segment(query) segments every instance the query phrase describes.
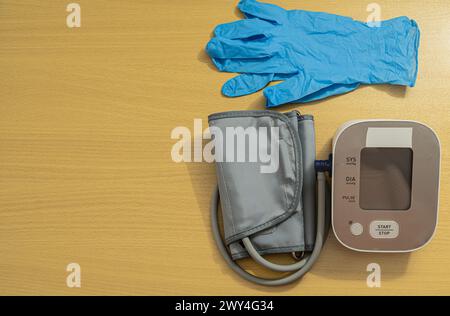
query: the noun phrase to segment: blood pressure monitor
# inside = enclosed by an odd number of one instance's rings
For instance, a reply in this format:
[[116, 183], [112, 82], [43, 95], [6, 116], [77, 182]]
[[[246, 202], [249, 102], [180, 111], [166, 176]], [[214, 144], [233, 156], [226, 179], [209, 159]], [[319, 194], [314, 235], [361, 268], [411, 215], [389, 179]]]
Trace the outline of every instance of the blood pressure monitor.
[[430, 241], [436, 229], [438, 214], [439, 175], [440, 163], [440, 144], [436, 134], [426, 125], [412, 121], [382, 120], [360, 120], [346, 123], [337, 130], [333, 142], [332, 195], [332, 226], [337, 239], [345, 246], [354, 250], [369, 252], [407, 252], [419, 249]]

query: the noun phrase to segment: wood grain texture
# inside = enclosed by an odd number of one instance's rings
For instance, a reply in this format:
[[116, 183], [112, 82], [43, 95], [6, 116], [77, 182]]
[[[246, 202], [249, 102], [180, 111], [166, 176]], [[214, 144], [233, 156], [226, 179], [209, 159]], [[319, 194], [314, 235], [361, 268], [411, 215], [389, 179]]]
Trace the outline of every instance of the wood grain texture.
[[[434, 240], [422, 250], [409, 254], [363, 254], [347, 250], [331, 235], [318, 262], [301, 282], [278, 288], [265, 288], [252, 285], [240, 279], [225, 264], [216, 249], [211, 236], [208, 211], [210, 196], [215, 183], [214, 165], [205, 163], [176, 164], [171, 159], [171, 130], [178, 126], [193, 127], [193, 118], [206, 119], [209, 113], [237, 109], [263, 109], [264, 103], [261, 93], [235, 99], [223, 98], [220, 93], [220, 85], [233, 75], [215, 71], [203, 50], [215, 25], [241, 18], [235, 8], [237, 1], [208, 1], [204, 0], [96, 1], [79, 0], [82, 12], [82, 28], [70, 29], [65, 25], [67, 1], [24, 1], [0, 0], [0, 221], [0, 294], [140, 294], [241, 295], [382, 294], [450, 294], [450, 171], [449, 167], [450, 125], [449, 101], [450, 97], [450, 7], [447, 1], [380, 1], [383, 20], [405, 14], [417, 20], [421, 29], [420, 66], [417, 87], [410, 89], [385, 86], [363, 87], [349, 94], [306, 105], [281, 107], [281, 112], [296, 108], [316, 117], [318, 157], [325, 158], [330, 149], [331, 138], [339, 125], [348, 120], [362, 118], [391, 118], [419, 120], [431, 125], [440, 137], [442, 148], [442, 163], [439, 226]], [[272, 1], [290, 9], [300, 8], [346, 15], [365, 21], [367, 1]], [[82, 287], [74, 290], [66, 286], [66, 265], [71, 262], [80, 263], [82, 271]], [[366, 286], [366, 265], [372, 262], [380, 263], [382, 270], [382, 287], [374, 290]], [[244, 266], [257, 272], [267, 274], [245, 260]]]

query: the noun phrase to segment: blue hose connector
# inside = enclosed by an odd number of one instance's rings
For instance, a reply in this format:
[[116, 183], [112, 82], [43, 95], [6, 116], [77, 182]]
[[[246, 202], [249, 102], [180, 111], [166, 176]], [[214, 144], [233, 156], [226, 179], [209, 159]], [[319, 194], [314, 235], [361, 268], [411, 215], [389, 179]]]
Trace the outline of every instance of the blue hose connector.
[[315, 168], [316, 172], [328, 172], [329, 176], [331, 176], [332, 172], [332, 154], [330, 154], [327, 160], [315, 160]]

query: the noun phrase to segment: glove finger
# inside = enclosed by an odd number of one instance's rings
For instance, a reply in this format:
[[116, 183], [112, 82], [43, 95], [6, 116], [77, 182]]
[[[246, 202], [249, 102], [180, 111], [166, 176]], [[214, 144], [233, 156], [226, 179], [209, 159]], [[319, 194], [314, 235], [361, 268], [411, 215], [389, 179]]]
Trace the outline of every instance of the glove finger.
[[222, 93], [226, 96], [230, 97], [234, 97], [246, 95], [253, 93], [263, 88], [272, 81], [274, 74], [241, 74], [229, 80], [223, 85], [222, 89]]
[[267, 34], [274, 26], [270, 23], [266, 21], [258, 19], [246, 19], [244, 20], [240, 20], [233, 22], [219, 25], [215, 28], [214, 32], [215, 36], [220, 37], [231, 39], [245, 39], [256, 36], [266, 36]]
[[295, 68], [285, 59], [274, 56], [275, 57], [263, 58], [235, 59], [231, 59], [211, 58], [216, 67], [221, 71], [227, 72], [246, 73], [266, 74], [269, 73], [290, 74], [298, 72], [296, 68]]
[[266, 107], [274, 107], [283, 104], [297, 102], [308, 102], [321, 99], [333, 95], [340, 94], [354, 90], [359, 86], [359, 83], [337, 84], [326, 81], [320, 81], [306, 75], [300, 71], [297, 75], [290, 78], [281, 83], [271, 87], [269, 87], [264, 90], [264, 94], [267, 100]]
[[287, 11], [281, 7], [271, 4], [263, 3], [253, 0], [241, 0], [238, 5], [238, 8], [249, 18], [255, 17], [272, 22], [273, 23], [280, 24], [287, 19]]
[[302, 72], [274, 86], [269, 87], [264, 90], [264, 94], [267, 100], [266, 107], [272, 107], [291, 102], [300, 99], [306, 95], [305, 91], [307, 91], [311, 84], [307, 82]]
[[228, 39], [224, 38], [214, 37], [208, 43], [206, 47], [206, 51], [211, 57], [218, 58], [259, 58], [272, 56], [275, 52], [275, 47], [271, 46], [267, 43], [263, 41], [257, 41], [259, 42], [251, 41], [236, 40]]

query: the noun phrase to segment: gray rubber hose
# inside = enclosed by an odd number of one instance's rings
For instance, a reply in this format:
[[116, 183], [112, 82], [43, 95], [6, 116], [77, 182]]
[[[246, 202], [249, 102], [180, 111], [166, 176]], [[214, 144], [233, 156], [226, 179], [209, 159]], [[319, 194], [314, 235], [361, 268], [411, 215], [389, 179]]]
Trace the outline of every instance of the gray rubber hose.
[[[318, 258], [323, 245], [325, 236], [327, 235], [326, 226], [326, 180], [324, 172], [318, 172], [317, 177], [318, 192], [317, 195], [317, 227], [315, 245], [313, 250], [308, 258], [293, 265], [299, 265], [299, 269], [287, 276], [277, 279], [267, 279], [255, 276], [242, 269], [231, 257], [223, 240], [221, 235], [218, 220], [218, 214], [219, 192], [217, 187], [213, 194], [211, 202], [211, 214], [212, 232], [219, 251], [231, 269], [245, 279], [256, 284], [267, 286], [276, 286], [289, 284], [297, 280], [309, 271]], [[271, 266], [275, 265], [278, 269], [283, 266], [277, 265], [268, 261], [260, 256], [248, 240], [251, 246], [247, 250], [254, 260], [265, 266]], [[245, 244], [249, 245], [248, 241], [243, 243]]]
[[309, 259], [310, 255], [306, 255], [303, 259], [293, 264], [285, 265], [276, 264], [269, 261], [263, 258], [256, 250], [248, 237], [242, 239], [245, 248], [249, 254], [256, 262], [269, 269], [274, 271], [283, 272], [290, 272], [298, 270], [304, 266]]

